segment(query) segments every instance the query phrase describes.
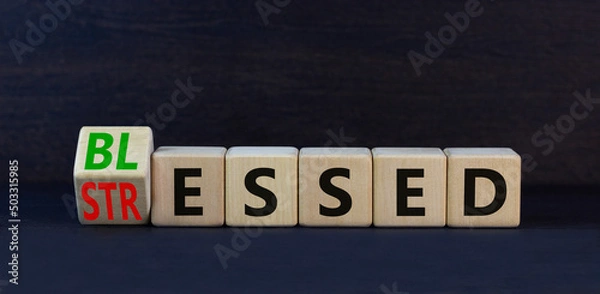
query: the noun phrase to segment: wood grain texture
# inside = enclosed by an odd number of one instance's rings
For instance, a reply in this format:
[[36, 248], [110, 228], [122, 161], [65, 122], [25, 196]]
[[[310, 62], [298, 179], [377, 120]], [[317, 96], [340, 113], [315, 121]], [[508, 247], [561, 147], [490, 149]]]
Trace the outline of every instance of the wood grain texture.
[[[444, 151], [448, 157], [448, 188], [447, 193], [448, 197], [447, 224], [451, 227], [516, 227], [520, 224], [521, 202], [521, 160], [518, 154], [508, 148], [446, 148]], [[465, 198], [467, 194], [465, 190], [468, 183], [467, 178], [467, 169], [490, 170], [499, 174], [501, 178], [496, 179], [483, 176], [474, 177], [474, 206], [467, 206]], [[500, 202], [493, 196], [504, 194]], [[491, 208], [489, 212], [481, 212], [485, 208]], [[467, 211], [468, 207], [480, 211]]]
[[[152, 131], [147, 127], [82, 127], [80, 133], [73, 173], [78, 215], [81, 224], [131, 225], [148, 223], [150, 218], [151, 198], [151, 154], [154, 150]], [[97, 169], [91, 169], [87, 166], [88, 148], [89, 143], [96, 144], [91, 147], [105, 150], [89, 157], [91, 162], [98, 164], [107, 161], [108, 166]], [[92, 133], [108, 134], [110, 138], [89, 141]], [[119, 166], [119, 162], [130, 165], [127, 170]], [[128, 138], [122, 135], [128, 133]], [[90, 198], [84, 200], [84, 196]]]
[[[372, 225], [372, 158], [371, 151], [366, 148], [301, 148], [299, 158], [299, 221], [301, 226], [347, 226], [366, 227]], [[330, 172], [334, 170], [338, 171], [325, 176]], [[324, 214], [323, 209], [330, 212]]]
[[[446, 223], [446, 155], [438, 148], [375, 148], [372, 150], [373, 156], [373, 222], [375, 226], [390, 227], [443, 227]], [[406, 205], [399, 206], [402, 197]], [[400, 177], [404, 178], [402, 187]], [[403, 172], [411, 171], [411, 173], [399, 174]], [[400, 194], [399, 190], [405, 191]]]
[[293, 147], [232, 147], [227, 151], [226, 160], [226, 225], [231, 226], [295, 226], [298, 222], [298, 150]]
[[[226, 149], [222, 147], [200, 147], [166, 146], [157, 149], [152, 155], [152, 205], [151, 220], [153, 225], [160, 226], [223, 226], [225, 217], [225, 159]], [[179, 189], [178, 193], [185, 195], [183, 203], [188, 210], [179, 208], [179, 212], [175, 211], [175, 189]], [[175, 187], [175, 169], [189, 171], [186, 175], [177, 175], [184, 186]], [[193, 191], [185, 193], [185, 189], [192, 189]], [[197, 210], [201, 207], [202, 211]]]

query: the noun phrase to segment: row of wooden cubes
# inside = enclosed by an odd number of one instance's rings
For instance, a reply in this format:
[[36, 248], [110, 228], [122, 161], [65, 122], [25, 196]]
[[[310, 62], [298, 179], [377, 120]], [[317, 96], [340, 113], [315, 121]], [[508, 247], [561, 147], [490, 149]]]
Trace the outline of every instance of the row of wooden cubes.
[[[293, 226], [319, 226], [444, 227], [517, 227], [520, 221], [520, 156], [508, 148], [410, 148], [315, 148], [271, 147], [161, 147], [154, 152], [150, 128], [84, 127], [80, 133], [74, 172], [79, 217], [81, 224], [144, 224], [150, 221], [157, 226]], [[98, 134], [104, 134], [104, 140], [98, 139]]]

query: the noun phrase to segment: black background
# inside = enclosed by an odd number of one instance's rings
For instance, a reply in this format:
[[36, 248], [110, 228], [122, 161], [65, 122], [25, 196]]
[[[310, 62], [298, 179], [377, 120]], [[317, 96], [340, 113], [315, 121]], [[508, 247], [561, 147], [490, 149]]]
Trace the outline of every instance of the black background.
[[[143, 291], [168, 293], [169, 289], [214, 292], [380, 292], [381, 284], [409, 293], [502, 292], [549, 290], [596, 292], [600, 289], [600, 245], [598, 188], [600, 159], [599, 104], [549, 151], [531, 142], [535, 133], [568, 114], [576, 91], [600, 98], [600, 5], [595, 1], [482, 1], [483, 15], [471, 19], [467, 29], [417, 76], [406, 54], [411, 50], [424, 54], [426, 31], [435, 34], [448, 23], [443, 14], [464, 11], [464, 1], [291, 1], [263, 21], [254, 1], [83, 1], [52, 31], [18, 62], [9, 44], [14, 39], [27, 44], [27, 19], [36, 24], [51, 11], [39, 0], [0, 0], [0, 160], [19, 159], [22, 190], [22, 285], [17, 288], [0, 284], [3, 292], [42, 287], [70, 292]], [[81, 227], [72, 216], [72, 171], [78, 131], [84, 125], [131, 125], [168, 103], [179, 79], [204, 89], [162, 127], [154, 126], [155, 146], [171, 145], [218, 146], [250, 145], [333, 146], [420, 146], [449, 147], [472, 146], [507, 146], [532, 159], [523, 166], [523, 226], [515, 230], [306, 229], [267, 229], [224, 271], [212, 248], [218, 243], [230, 245], [232, 229], [180, 229]], [[7, 244], [6, 233], [1, 233], [3, 244]]]

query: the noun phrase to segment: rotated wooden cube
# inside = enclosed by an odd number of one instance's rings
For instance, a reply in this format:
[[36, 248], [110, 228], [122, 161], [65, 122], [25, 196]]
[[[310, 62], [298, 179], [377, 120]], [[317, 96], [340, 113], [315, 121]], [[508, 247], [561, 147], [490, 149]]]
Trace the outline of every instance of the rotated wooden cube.
[[83, 127], [80, 131], [74, 166], [74, 184], [78, 214], [78, 218], [81, 224], [115, 225], [126, 225], [145, 224], [149, 222], [151, 203], [151, 155], [154, 149], [152, 130], [148, 127]]

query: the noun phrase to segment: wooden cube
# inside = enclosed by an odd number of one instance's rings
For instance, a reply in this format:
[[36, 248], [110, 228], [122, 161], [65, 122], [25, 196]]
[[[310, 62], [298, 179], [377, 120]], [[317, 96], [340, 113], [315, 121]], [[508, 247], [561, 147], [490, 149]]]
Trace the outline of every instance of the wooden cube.
[[375, 148], [372, 150], [373, 156], [373, 222], [375, 226], [386, 227], [443, 227], [446, 223], [446, 157], [440, 148]]
[[444, 150], [448, 158], [448, 206], [447, 225], [453, 227], [517, 227], [520, 222], [520, 195], [521, 159], [519, 155], [511, 149], [507, 148], [448, 148]]
[[298, 150], [293, 147], [233, 147], [228, 150], [226, 157], [226, 225], [231, 226], [295, 226], [298, 221], [298, 189], [297, 185], [298, 177]]
[[366, 148], [301, 148], [299, 159], [299, 223], [304, 226], [355, 226], [366, 227], [372, 225], [372, 158], [371, 151]]
[[225, 178], [225, 157], [226, 149], [222, 147], [160, 147], [152, 154], [152, 203], [151, 222], [157, 226], [222, 226], [225, 218], [224, 204]]
[[146, 224], [149, 220], [151, 204], [151, 172], [150, 157], [153, 150], [153, 141], [152, 130], [148, 127], [83, 127], [80, 131], [74, 166], [74, 184], [79, 220], [81, 224], [131, 225], [136, 224]]

